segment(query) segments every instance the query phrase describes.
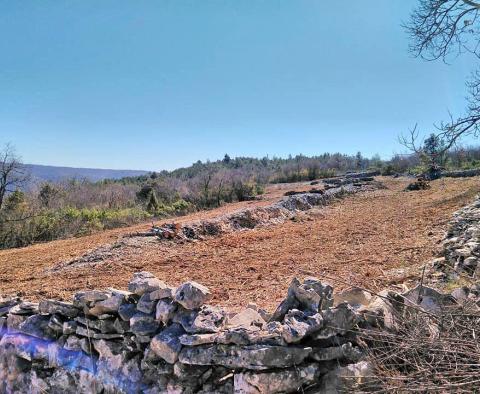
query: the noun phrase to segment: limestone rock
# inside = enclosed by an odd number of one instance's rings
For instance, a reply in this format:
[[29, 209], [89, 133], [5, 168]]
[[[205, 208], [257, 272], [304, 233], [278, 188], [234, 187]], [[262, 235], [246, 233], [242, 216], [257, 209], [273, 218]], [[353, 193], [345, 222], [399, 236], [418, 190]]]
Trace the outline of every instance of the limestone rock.
[[164, 299], [160, 299], [157, 304], [156, 307], [156, 311], [155, 318], [161, 322], [166, 325], [170, 322], [173, 317], [176, 310], [177, 310], [177, 306], [172, 300]]
[[191, 281], [183, 284], [176, 289], [174, 297], [175, 301], [177, 302], [185, 308], [191, 310], [198, 309], [206, 302], [211, 298], [211, 294], [208, 288], [193, 281]]
[[183, 335], [179, 338], [182, 345], [189, 346], [196, 346], [208, 344], [213, 344], [218, 336], [218, 334], [214, 333], [216, 334], [200, 334], [186, 335], [188, 334]]
[[167, 285], [161, 281], [152, 274], [148, 272], [138, 272], [133, 275], [133, 279], [129, 282], [128, 287], [129, 291], [140, 296], [147, 292], [152, 292], [160, 289], [167, 288]]
[[214, 333], [219, 331], [223, 326], [225, 322], [226, 318], [226, 313], [223, 309], [215, 307], [209, 306], [203, 306], [197, 314], [191, 325], [192, 331], [196, 333]]
[[158, 330], [161, 324], [151, 315], [138, 312], [130, 320], [130, 331], [136, 335], [143, 336], [151, 336], [155, 334]]
[[269, 321], [282, 321], [289, 310], [298, 309], [306, 312], [315, 313], [333, 306], [333, 289], [329, 284], [324, 284], [319, 280], [315, 278], [306, 278], [302, 284], [297, 278], [294, 278], [291, 283], [286, 297], [277, 308]]
[[141, 312], [149, 314], [154, 312], [156, 307], [157, 301], [156, 299], [152, 299], [151, 296], [151, 292], [145, 292], [140, 298], [137, 304], [137, 310]]
[[301, 364], [312, 351], [312, 348], [304, 347], [293, 347], [269, 346], [258, 345], [241, 347], [224, 345], [205, 345], [207, 346], [187, 347], [183, 348], [179, 356], [179, 361], [184, 364], [197, 365], [221, 365], [229, 368], [236, 369], [265, 370], [273, 368], [286, 368]]
[[117, 314], [120, 307], [125, 301], [124, 295], [113, 295], [113, 294], [104, 300], [96, 302], [93, 307], [88, 310], [88, 314], [99, 317], [105, 314]]
[[367, 306], [372, 300], [372, 295], [364, 290], [356, 287], [343, 291], [334, 295], [334, 306], [337, 306], [342, 303], [346, 302], [355, 309], [357, 309], [363, 306]]
[[228, 327], [242, 327], [244, 328], [255, 327], [263, 328], [266, 324], [265, 320], [262, 317], [255, 309], [248, 308], [237, 314], [228, 320]]
[[179, 354], [182, 348], [182, 345], [180, 341], [180, 338], [185, 332], [181, 325], [177, 324], [173, 324], [164, 329], [157, 335], [153, 338], [150, 344], [151, 350], [159, 357], [171, 364], [174, 364], [178, 359]]
[[288, 312], [284, 319], [284, 322], [282, 336], [286, 343], [297, 343], [303, 340], [307, 336], [319, 330], [323, 327], [324, 323], [323, 317], [318, 313], [313, 315], [309, 315], [301, 311], [295, 309]]
[[264, 372], [260, 373], [252, 372], [246, 372], [235, 374], [234, 379], [234, 393], [239, 394], [253, 394], [276, 393], [295, 393], [303, 391], [302, 388], [311, 384], [317, 381], [320, 373], [320, 366], [317, 364], [309, 364], [307, 365], [274, 372]]
[[335, 308], [331, 308], [322, 312], [323, 322], [323, 328], [316, 332], [313, 336], [316, 339], [326, 339], [338, 335], [344, 335], [351, 330], [352, 330], [359, 320], [359, 316], [355, 313], [354, 309], [344, 302]]
[[137, 308], [136, 308], [135, 304], [128, 303], [120, 305], [118, 312], [118, 313], [121, 319], [128, 322], [137, 312]]

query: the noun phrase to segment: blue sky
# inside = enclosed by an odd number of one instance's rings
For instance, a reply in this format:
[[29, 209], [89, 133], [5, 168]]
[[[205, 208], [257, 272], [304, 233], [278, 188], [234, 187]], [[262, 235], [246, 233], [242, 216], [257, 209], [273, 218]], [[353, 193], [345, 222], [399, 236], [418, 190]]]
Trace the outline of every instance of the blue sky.
[[471, 58], [459, 58], [451, 65], [412, 58], [408, 53], [408, 38], [401, 26], [418, 0], [318, 1], [228, 0], [216, 1], [68, 0], [16, 1], [0, 0], [0, 144], [11, 141], [27, 163], [107, 168], [172, 169], [198, 160], [217, 159], [228, 153], [232, 156], [283, 156], [300, 153], [311, 155], [328, 151], [378, 153], [385, 157], [402, 150], [396, 136], [416, 123], [425, 130], [452, 113], [461, 114], [464, 108], [465, 80], [471, 71]]

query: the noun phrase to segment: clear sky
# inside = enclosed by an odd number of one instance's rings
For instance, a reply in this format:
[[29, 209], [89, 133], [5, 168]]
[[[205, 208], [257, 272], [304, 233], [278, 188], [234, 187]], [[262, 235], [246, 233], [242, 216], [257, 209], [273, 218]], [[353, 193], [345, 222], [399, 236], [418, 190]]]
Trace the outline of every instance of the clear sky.
[[349, 0], [345, 1], [303, 0], [201, 0], [101, 0], [0, 0], [0, 144], [11, 141], [25, 161], [31, 163], [90, 167], [157, 170], [179, 167], [197, 160], [216, 159], [227, 153], [233, 156], [283, 156], [300, 153], [311, 155], [328, 151], [376, 153], [386, 156], [403, 150], [396, 141], [397, 135], [417, 123], [425, 130], [448, 116], [448, 110], [458, 115], [464, 110], [465, 81], [471, 70], [468, 58], [460, 58], [452, 65], [412, 58], [408, 53], [408, 38], [401, 26], [418, 0]]

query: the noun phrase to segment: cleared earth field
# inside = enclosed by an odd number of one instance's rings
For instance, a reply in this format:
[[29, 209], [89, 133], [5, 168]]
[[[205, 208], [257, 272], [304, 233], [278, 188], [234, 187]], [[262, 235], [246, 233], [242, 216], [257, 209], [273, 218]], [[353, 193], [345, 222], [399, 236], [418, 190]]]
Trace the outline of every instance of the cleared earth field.
[[[416, 192], [403, 192], [404, 187], [412, 180], [404, 178], [377, 178], [386, 185], [386, 189], [349, 196], [325, 208], [312, 209], [283, 224], [226, 234], [200, 241], [182, 243], [154, 240], [139, 247], [129, 247], [93, 267], [80, 267], [52, 272], [51, 268], [62, 262], [78, 257], [96, 247], [114, 242], [126, 234], [149, 229], [149, 224], [113, 230], [80, 238], [56, 241], [18, 249], [0, 251], [0, 294], [20, 294], [26, 299], [50, 298], [69, 299], [77, 290], [110, 287], [125, 288], [133, 272], [146, 270], [174, 286], [189, 279], [209, 286], [214, 294], [213, 303], [236, 308], [252, 302], [270, 310], [282, 299], [292, 278], [310, 276], [326, 277], [339, 288], [357, 285], [375, 289], [407, 281], [419, 272], [420, 267], [434, 255], [447, 223], [454, 211], [470, 202], [480, 190], [480, 178], [453, 179], [449, 178], [432, 182], [432, 189]], [[243, 207], [269, 204], [279, 199], [286, 190], [309, 190], [308, 183], [268, 187], [266, 197], [261, 201], [232, 204], [210, 211], [177, 218], [176, 222], [183, 223], [198, 219], [215, 217]]]

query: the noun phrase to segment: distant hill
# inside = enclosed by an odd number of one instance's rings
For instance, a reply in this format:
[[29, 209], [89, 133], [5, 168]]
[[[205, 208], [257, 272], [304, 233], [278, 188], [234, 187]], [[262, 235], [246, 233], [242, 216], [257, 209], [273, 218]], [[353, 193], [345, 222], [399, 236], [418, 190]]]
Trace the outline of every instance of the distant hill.
[[50, 181], [54, 182], [72, 178], [85, 179], [92, 181], [99, 181], [105, 179], [119, 179], [125, 177], [132, 177], [144, 175], [149, 173], [148, 171], [136, 170], [123, 170], [103, 169], [83, 168], [63, 167], [29, 164], [25, 164], [26, 169], [31, 173], [31, 183], [34, 183], [46, 181]]

